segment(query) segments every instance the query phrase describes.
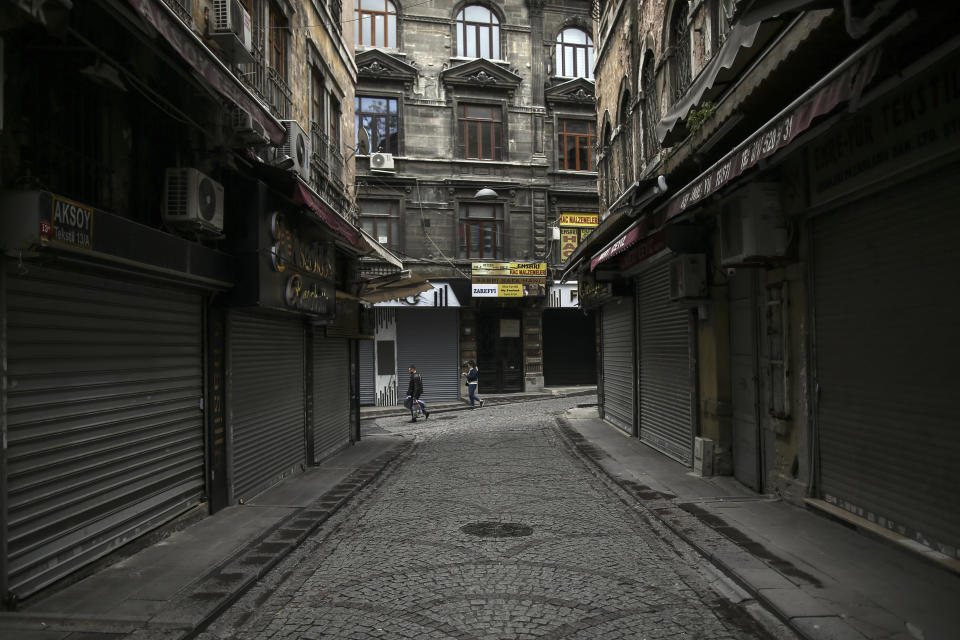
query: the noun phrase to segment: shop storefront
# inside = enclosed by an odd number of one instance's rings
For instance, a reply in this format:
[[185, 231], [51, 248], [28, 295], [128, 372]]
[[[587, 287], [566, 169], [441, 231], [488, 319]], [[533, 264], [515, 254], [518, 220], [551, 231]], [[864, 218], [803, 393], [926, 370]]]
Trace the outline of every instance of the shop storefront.
[[565, 283], [553, 282], [550, 287], [547, 304], [542, 316], [544, 386], [587, 385], [597, 385], [595, 313], [579, 308], [577, 283]]
[[2, 469], [5, 490], [3, 522], [7, 556], [4, 586], [15, 597], [24, 597], [206, 501], [205, 448], [207, 433], [204, 411], [204, 309], [208, 294], [232, 286], [227, 255], [47, 192], [6, 193], [0, 204], [0, 236], [7, 255], [0, 278], [0, 313], [5, 323], [5, 448]]

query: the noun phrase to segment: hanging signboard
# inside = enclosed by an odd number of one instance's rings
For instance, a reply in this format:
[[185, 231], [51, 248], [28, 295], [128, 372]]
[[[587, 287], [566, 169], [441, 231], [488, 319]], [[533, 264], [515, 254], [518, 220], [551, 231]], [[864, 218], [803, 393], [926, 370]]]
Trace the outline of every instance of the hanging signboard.
[[472, 297], [489, 297], [514, 298], [546, 296], [546, 263], [488, 262], [490, 263], [472, 263]]

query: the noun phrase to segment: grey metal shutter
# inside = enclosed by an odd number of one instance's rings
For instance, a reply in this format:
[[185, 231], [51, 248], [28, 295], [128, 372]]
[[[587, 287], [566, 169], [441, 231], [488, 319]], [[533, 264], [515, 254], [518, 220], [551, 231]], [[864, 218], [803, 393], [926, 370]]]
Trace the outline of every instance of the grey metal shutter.
[[[397, 341], [398, 401], [405, 399], [408, 381], [407, 368], [413, 363], [423, 378], [424, 390], [422, 398], [425, 402], [452, 401], [458, 400], [461, 385], [458, 336], [458, 309], [398, 309], [396, 313], [397, 325]], [[481, 372], [480, 389], [483, 385]]]
[[639, 275], [637, 282], [638, 309], [640, 332], [640, 437], [642, 441], [685, 464], [691, 466], [694, 430], [690, 341], [690, 310], [669, 300], [669, 262], [664, 262]]
[[634, 366], [635, 362], [634, 347], [634, 298], [621, 298], [619, 304], [606, 304], [602, 310], [602, 364], [604, 416], [612, 424], [628, 432], [633, 434], [635, 383]]
[[363, 406], [372, 406], [376, 404], [374, 347], [375, 340], [359, 340], [359, 372], [360, 404]]
[[314, 381], [313, 414], [314, 464], [319, 462], [347, 444], [350, 439], [349, 363], [348, 340], [342, 338], [324, 337], [320, 328], [314, 333], [313, 356], [313, 377]]
[[902, 526], [910, 535], [960, 548], [960, 498], [956, 477], [960, 448], [956, 398], [960, 385], [960, 343], [957, 339], [957, 319], [960, 315], [960, 221], [956, 204], [960, 199], [959, 165], [953, 164], [946, 171], [908, 183], [814, 219], [814, 292], [817, 371], [820, 490], [829, 501], [895, 529]]
[[204, 438], [202, 414], [202, 299], [197, 293], [29, 266], [22, 276], [12, 270], [8, 278], [7, 338], [8, 398], [8, 527], [9, 589], [21, 598], [200, 503], [204, 488]]
[[304, 468], [305, 461], [304, 349], [305, 345], [304, 328], [301, 319], [260, 316], [244, 310], [233, 310], [230, 314], [228, 372], [228, 413], [232, 430], [233, 496], [235, 500], [248, 499], [295, 470]]

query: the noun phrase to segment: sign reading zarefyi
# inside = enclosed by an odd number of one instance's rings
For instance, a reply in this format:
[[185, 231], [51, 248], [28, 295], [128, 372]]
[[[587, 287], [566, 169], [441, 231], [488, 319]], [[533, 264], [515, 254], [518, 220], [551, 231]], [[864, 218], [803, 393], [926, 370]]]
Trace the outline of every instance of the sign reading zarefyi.
[[480, 262], [472, 264], [472, 297], [533, 297], [545, 295], [546, 275], [546, 263], [496, 262]]

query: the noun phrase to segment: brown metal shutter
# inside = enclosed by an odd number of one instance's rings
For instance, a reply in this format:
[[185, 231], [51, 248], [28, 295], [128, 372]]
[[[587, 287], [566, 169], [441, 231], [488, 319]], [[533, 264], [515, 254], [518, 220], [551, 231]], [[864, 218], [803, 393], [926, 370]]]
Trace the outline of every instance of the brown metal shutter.
[[960, 313], [960, 221], [956, 204], [960, 199], [960, 182], [956, 178], [960, 165], [955, 164], [935, 175], [920, 178], [813, 220], [815, 330], [818, 392], [817, 413], [821, 495], [835, 504], [920, 539], [960, 549], [960, 494], [957, 490], [956, 469], [960, 454], [960, 437], [955, 399], [960, 386], [960, 345], [955, 334]]
[[304, 467], [306, 460], [305, 435], [304, 370], [305, 329], [300, 318], [269, 317], [242, 310], [234, 310], [230, 312], [228, 370], [228, 413], [232, 436], [232, 479], [234, 500], [246, 500], [291, 473]]
[[607, 304], [602, 309], [601, 325], [602, 329], [602, 361], [604, 417], [613, 425], [629, 433], [633, 433], [634, 417], [634, 364], [634, 298], [621, 298], [618, 303]]
[[350, 442], [349, 363], [348, 340], [342, 338], [324, 337], [322, 328], [317, 328], [314, 335], [313, 352], [313, 374], [314, 382], [313, 415], [314, 463], [318, 463]]
[[639, 275], [637, 285], [640, 343], [640, 437], [642, 441], [687, 465], [692, 465], [692, 452], [694, 432], [692, 375], [690, 341], [690, 310], [669, 300], [669, 262], [664, 262]]
[[203, 501], [204, 439], [202, 413], [202, 299], [198, 293], [29, 266], [24, 274], [12, 269], [7, 275], [8, 418], [8, 588], [20, 598], [29, 594]]

